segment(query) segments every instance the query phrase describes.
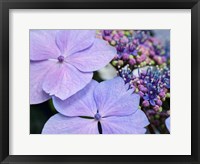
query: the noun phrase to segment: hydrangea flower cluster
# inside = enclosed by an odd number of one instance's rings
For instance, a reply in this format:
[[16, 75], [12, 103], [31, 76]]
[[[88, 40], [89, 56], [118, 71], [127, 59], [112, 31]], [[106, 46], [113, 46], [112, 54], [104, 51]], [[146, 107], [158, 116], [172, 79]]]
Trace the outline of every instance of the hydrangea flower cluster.
[[[120, 43], [114, 47], [110, 45], [104, 40], [98, 37], [95, 30], [30, 30], [30, 104], [39, 104], [51, 99], [53, 100], [53, 104], [57, 113], [48, 120], [45, 124], [42, 131], [43, 134], [144, 134], [149, 123], [148, 119], [144, 112], [139, 109], [140, 99], [140, 93], [135, 91], [136, 86], [132, 87], [125, 81], [123, 75], [100, 83], [93, 79], [93, 72], [102, 68], [111, 62], [116, 55], [123, 57], [125, 50], [123, 46], [128, 42], [126, 38], [120, 39]], [[149, 36], [146, 32], [136, 32], [135, 38], [137, 38], [135, 44], [145, 43]], [[131, 51], [136, 46], [130, 43], [128, 50]], [[140, 47], [139, 50], [135, 53], [141, 57]], [[105, 32], [104, 32], [107, 37], [110, 32], [109, 31]], [[166, 79], [159, 83], [165, 84], [167, 77]], [[151, 96], [150, 95], [147, 101], [154, 103], [150, 100]], [[148, 92], [145, 91], [146, 97], [148, 97]], [[118, 35], [123, 38], [122, 34]]]
[[116, 48], [117, 52], [117, 54], [111, 64], [117, 68], [122, 67], [128, 64], [133, 70], [133, 68], [142, 67], [149, 65], [160, 65], [164, 64], [165, 65], [169, 56], [169, 44], [167, 41], [165, 46], [162, 45], [161, 41], [152, 35], [153, 32], [149, 30], [103, 30], [102, 32], [101, 30], [102, 36], [102, 38], [108, 42], [108, 43]]
[[116, 48], [117, 54], [111, 63], [116, 69], [118, 75], [124, 79], [125, 83], [129, 84], [129, 88], [133, 89], [135, 93], [139, 94], [141, 98], [140, 103], [140, 107], [146, 114], [150, 121], [150, 122], [154, 129], [157, 128], [160, 132], [166, 131], [165, 120], [169, 116], [170, 112], [169, 102], [170, 94], [170, 51], [169, 41], [164, 42], [166, 43], [161, 42], [158, 38], [154, 37], [153, 32], [148, 30], [103, 30], [101, 32], [102, 38], [108, 42], [111, 45]]
[[147, 115], [153, 125], [160, 127], [160, 124], [163, 124], [164, 120], [169, 116], [169, 107], [167, 107], [167, 109], [163, 110], [163, 105], [165, 102], [167, 98], [167, 101], [170, 97], [170, 71], [168, 67], [161, 68], [157, 67], [149, 67], [139, 68], [133, 71], [127, 66], [120, 69], [118, 71], [119, 76], [123, 77], [124, 81], [134, 90], [134, 92], [139, 94], [141, 98], [141, 102], [140, 104], [142, 109]]

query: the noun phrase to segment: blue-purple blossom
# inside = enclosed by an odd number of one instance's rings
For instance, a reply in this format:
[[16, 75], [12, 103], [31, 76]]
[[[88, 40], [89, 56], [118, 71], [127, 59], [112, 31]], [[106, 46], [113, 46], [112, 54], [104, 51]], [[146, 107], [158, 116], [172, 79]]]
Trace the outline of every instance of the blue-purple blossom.
[[157, 104], [155, 102], [157, 99], [158, 92], [156, 88], [153, 87], [155, 86], [149, 85], [148, 86], [148, 91], [143, 97], [143, 99], [149, 101], [152, 106], [155, 106]]
[[145, 128], [149, 123], [147, 118], [145, 114], [139, 108], [138, 110], [140, 98], [139, 94], [133, 94], [133, 90], [129, 89], [121, 77], [116, 77], [116, 78], [99, 83], [97, 81], [93, 80], [83, 89], [78, 92], [69, 98], [63, 101], [56, 97], [53, 97], [53, 103], [56, 109], [60, 113], [53, 116], [48, 120], [43, 129], [42, 133], [45, 134], [98, 134], [100, 133], [98, 125], [99, 123], [103, 134], [142, 134], [146, 132]]
[[71, 96], [86, 86], [91, 80], [93, 75], [93, 71], [95, 71], [103, 67], [111, 61], [115, 55], [116, 51], [113, 47], [109, 45], [104, 41], [95, 37], [95, 30], [31, 30], [30, 33], [30, 100], [30, 104], [36, 104], [41, 103], [47, 100], [52, 96], [55, 96], [63, 100], [64, 100]]
[[[170, 87], [170, 71], [168, 67], [161, 68], [157, 67], [145, 67], [141, 69], [140, 68], [133, 71], [128, 67], [130, 66], [127, 66], [120, 69], [119, 68], [118, 74], [124, 79], [125, 83], [129, 83], [130, 88], [132, 88], [137, 92], [138, 92], [144, 101], [145, 101], [144, 106], [148, 107], [150, 102], [151, 106], [159, 105], [157, 106], [162, 106], [162, 101], [159, 99], [163, 99], [166, 95], [167, 92]], [[146, 102], [148, 101], [149, 103]]]

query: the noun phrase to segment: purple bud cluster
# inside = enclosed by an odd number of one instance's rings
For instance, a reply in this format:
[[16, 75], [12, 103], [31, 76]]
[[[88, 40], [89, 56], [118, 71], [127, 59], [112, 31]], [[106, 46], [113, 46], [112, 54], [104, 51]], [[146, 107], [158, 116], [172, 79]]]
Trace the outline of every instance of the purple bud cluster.
[[120, 66], [121, 67], [125, 66], [125, 65], [129, 64], [129, 66], [134, 68], [147, 66], [150, 65], [161, 65], [167, 61], [167, 52], [163, 45], [161, 43], [157, 38], [153, 37], [150, 30], [104, 30], [100, 33], [102, 33], [102, 38], [108, 42], [112, 46], [116, 47], [117, 53], [115, 57], [112, 62], [112, 65], [116, 67]]
[[154, 67], [150, 66], [142, 68], [139, 68], [133, 71], [130, 69], [129, 65], [124, 66], [126, 67], [120, 68], [118, 70], [118, 74], [124, 79], [125, 83], [129, 83], [130, 89], [131, 87], [134, 91], [134, 92], [139, 94], [141, 98], [141, 103], [140, 103], [142, 110], [146, 113], [150, 120], [156, 120], [155, 125], [159, 123], [158, 119], [162, 119], [165, 117], [169, 116], [167, 113], [169, 109], [169, 106], [168, 109], [163, 110], [163, 104], [166, 100], [166, 99], [170, 98], [170, 71], [169, 67], [165, 66], [166, 67], [161, 68], [158, 66]]
[[142, 106], [155, 108], [155, 112], [156, 110], [157, 112], [162, 105], [162, 102], [165, 101], [167, 94], [169, 97], [170, 79], [170, 71], [168, 67], [161, 68], [157, 67], [146, 67], [143, 70], [139, 68], [138, 67], [137, 72], [133, 72], [130, 68], [128, 64], [127, 66], [122, 68], [118, 70], [118, 74], [123, 78], [125, 82], [130, 84], [130, 88], [133, 88], [135, 92], [139, 93], [142, 99], [143, 99]]
[[169, 115], [170, 107], [170, 70], [169, 66], [170, 62], [170, 43], [166, 42], [164, 45], [153, 33], [155, 32], [148, 30], [103, 30], [99, 32], [99, 37], [103, 39], [116, 48], [117, 53], [111, 63], [116, 69], [119, 76], [123, 78], [125, 82], [129, 84], [129, 88], [140, 95], [140, 105], [141, 109], [145, 112], [151, 123], [154, 127], [162, 128], [158, 130], [166, 129], [164, 124], [165, 120]]

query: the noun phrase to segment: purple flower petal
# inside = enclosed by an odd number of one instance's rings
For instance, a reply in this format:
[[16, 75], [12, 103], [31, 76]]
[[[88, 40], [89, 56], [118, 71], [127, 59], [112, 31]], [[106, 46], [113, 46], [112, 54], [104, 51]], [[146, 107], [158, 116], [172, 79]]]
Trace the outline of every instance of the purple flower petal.
[[97, 109], [95, 101], [93, 96], [93, 92], [96, 87], [98, 84], [99, 83], [93, 80], [88, 84], [88, 85], [78, 92], [67, 99], [63, 101], [58, 98], [54, 97], [53, 98], [53, 103], [57, 111], [62, 114], [68, 116], [86, 116], [95, 117], [93, 116], [97, 113]]
[[56, 62], [50, 61], [41, 61], [39, 62], [30, 62], [30, 95], [30, 104], [38, 104], [43, 102], [49, 99], [51, 97], [48, 94], [43, 91], [42, 86], [44, 79], [46, 75], [50, 69], [55, 63]]
[[61, 65], [58, 61], [51, 69], [46, 76], [43, 82], [43, 90], [48, 93], [52, 96], [54, 96], [58, 97], [62, 100], [64, 100], [71, 96], [80, 90], [84, 87], [91, 81], [93, 74], [92, 72], [85, 73], [81, 72], [77, 69], [71, 65], [66, 63], [61, 63]]
[[109, 45], [104, 41], [99, 39], [95, 39], [95, 41], [92, 46], [84, 51], [81, 51], [74, 54], [70, 56], [65, 60], [68, 60], [73, 65], [80, 70], [84, 72], [93, 71], [97, 70], [104, 67], [106, 65], [113, 59], [116, 54], [116, 49], [113, 47]]
[[153, 106], [155, 106], [156, 105], [154, 100], [150, 100], [150, 104]]
[[149, 100], [149, 96], [148, 95], [144, 95], [143, 98], [145, 100]]
[[86, 49], [92, 45], [95, 39], [95, 30], [59, 30], [59, 31], [56, 36], [56, 43], [59, 48], [63, 54], [63, 56], [67, 56], [71, 55], [75, 53]]
[[143, 111], [139, 110], [137, 110], [134, 114], [127, 116], [118, 117], [114, 116], [110, 117], [102, 118], [101, 123], [102, 129], [102, 133], [105, 134], [144, 134], [146, 131], [145, 127], [149, 124], [149, 122], [146, 116]]
[[67, 117], [60, 114], [56, 114], [49, 119], [44, 126], [43, 131], [42, 129], [42, 134], [98, 134], [97, 121], [96, 121], [93, 119], [86, 119], [78, 117]]
[[169, 132], [170, 132], [170, 117], [168, 117], [165, 121], [166, 126]]
[[96, 101], [99, 112], [102, 116], [102, 117], [109, 116], [120, 116], [129, 115], [135, 112], [138, 108], [139, 104], [140, 96], [136, 94], [131, 94], [132, 92], [127, 91], [127, 87], [126, 87], [124, 82], [122, 78], [120, 77], [116, 77], [116, 78], [102, 82], [98, 85], [94, 92], [94, 96]]
[[60, 55], [60, 52], [58, 48], [55, 43], [55, 38], [57, 31], [55, 30], [30, 30], [30, 59], [32, 60], [39, 61], [37, 60], [55, 59]]

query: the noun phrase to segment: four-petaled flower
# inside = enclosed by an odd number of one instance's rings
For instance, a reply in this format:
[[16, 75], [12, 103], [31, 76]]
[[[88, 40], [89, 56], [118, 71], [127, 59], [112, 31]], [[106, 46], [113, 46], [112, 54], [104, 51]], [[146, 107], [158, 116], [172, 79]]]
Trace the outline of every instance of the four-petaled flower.
[[116, 54], [116, 50], [104, 41], [95, 37], [95, 30], [31, 30], [30, 33], [30, 96], [30, 104], [36, 104], [41, 103], [51, 98], [51, 96], [56, 96], [62, 100], [66, 99], [85, 87], [91, 80], [93, 75], [93, 71], [97, 70], [103, 67], [111, 61]]
[[149, 85], [148, 88], [148, 93], [146, 93], [143, 97], [144, 100], [148, 100], [152, 106], [155, 106], [157, 104], [155, 102], [157, 99], [158, 92], [156, 88], [154, 87], [156, 86]]
[[75, 94], [69, 98], [63, 101], [56, 97], [53, 97], [53, 103], [56, 109], [60, 113], [53, 116], [48, 120], [43, 129], [42, 133], [45, 134], [99, 134], [99, 130], [98, 125], [100, 122], [102, 133], [105, 134], [141, 134], [146, 132], [145, 128], [149, 123], [147, 118], [145, 114], [139, 108], [138, 110], [140, 97], [138, 94], [133, 94], [133, 90], [128, 89], [129, 85], [126, 85], [121, 77], [116, 77], [116, 78], [99, 83], [97, 81], [93, 80], [83, 89]]

